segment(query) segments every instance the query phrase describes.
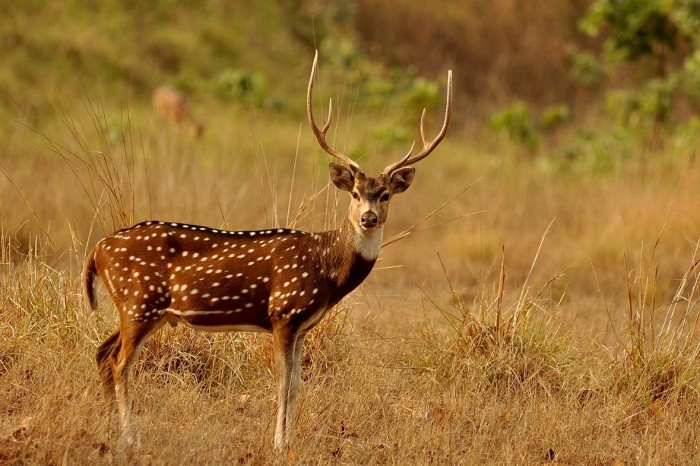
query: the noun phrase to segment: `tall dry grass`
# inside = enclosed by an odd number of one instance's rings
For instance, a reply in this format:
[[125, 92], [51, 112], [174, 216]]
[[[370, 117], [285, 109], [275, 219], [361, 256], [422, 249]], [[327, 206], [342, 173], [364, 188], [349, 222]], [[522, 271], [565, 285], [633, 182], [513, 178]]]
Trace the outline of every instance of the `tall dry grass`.
[[[269, 338], [243, 334], [200, 334], [181, 329], [163, 331], [148, 342], [133, 380], [134, 422], [139, 444], [132, 462], [148, 464], [295, 463], [579, 463], [692, 463], [698, 461], [697, 296], [697, 224], [695, 201], [700, 168], [682, 151], [642, 163], [630, 162], [607, 173], [578, 175], [553, 171], [498, 146], [475, 146], [468, 128], [454, 127], [439, 151], [420, 164], [414, 186], [392, 203], [388, 235], [411, 229], [416, 233], [386, 247], [376, 270], [308, 339], [304, 356], [304, 385], [294, 446], [281, 460], [271, 450], [275, 402]], [[0, 267], [0, 399], [0, 461], [12, 464], [101, 464], [121, 461], [93, 361], [96, 347], [118, 324], [107, 298], [95, 315], [85, 311], [79, 279], [84, 252], [102, 235], [131, 222], [151, 217], [249, 230], [294, 222], [302, 228], [323, 229], [343, 215], [345, 203], [327, 188], [326, 159], [301, 123], [264, 111], [211, 106], [210, 131], [197, 143], [174, 128], [165, 130], [137, 102], [118, 111], [93, 104], [37, 131], [16, 125], [2, 156]], [[342, 144], [353, 145], [355, 120], [334, 136]], [[370, 167], [383, 167], [391, 156], [379, 152], [364, 159]], [[434, 216], [428, 216], [450, 198], [456, 198]]]

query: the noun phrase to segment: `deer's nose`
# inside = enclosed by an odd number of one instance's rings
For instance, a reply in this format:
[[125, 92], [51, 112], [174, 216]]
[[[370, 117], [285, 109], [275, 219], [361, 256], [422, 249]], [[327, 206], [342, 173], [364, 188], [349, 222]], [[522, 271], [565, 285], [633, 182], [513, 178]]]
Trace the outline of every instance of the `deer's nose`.
[[361, 225], [365, 228], [370, 229], [376, 227], [378, 224], [378, 217], [374, 212], [368, 211], [361, 216]]

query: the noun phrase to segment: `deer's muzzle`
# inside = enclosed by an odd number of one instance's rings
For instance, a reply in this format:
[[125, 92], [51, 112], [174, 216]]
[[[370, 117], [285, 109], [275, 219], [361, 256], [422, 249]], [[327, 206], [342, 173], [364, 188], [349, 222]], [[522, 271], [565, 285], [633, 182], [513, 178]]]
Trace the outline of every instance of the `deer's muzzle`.
[[375, 228], [378, 224], [378, 218], [377, 214], [371, 211], [366, 211], [368, 212], [363, 213], [361, 217], [361, 226], [367, 229]]

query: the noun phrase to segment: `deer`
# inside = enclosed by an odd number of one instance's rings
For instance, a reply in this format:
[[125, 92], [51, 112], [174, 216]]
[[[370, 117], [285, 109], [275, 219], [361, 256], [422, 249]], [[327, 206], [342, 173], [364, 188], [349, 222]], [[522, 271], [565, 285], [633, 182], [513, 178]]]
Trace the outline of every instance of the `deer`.
[[188, 101], [185, 95], [173, 87], [163, 85], [155, 89], [152, 95], [152, 104], [156, 114], [165, 120], [173, 124], [185, 126], [189, 133], [193, 138], [197, 139], [201, 137], [204, 130], [203, 123], [194, 119], [191, 112]]
[[390, 199], [411, 187], [415, 172], [414, 164], [431, 154], [444, 138], [450, 121], [452, 96], [452, 71], [448, 71], [446, 109], [442, 127], [434, 139], [426, 140], [424, 125], [426, 110], [421, 115], [420, 130], [423, 148], [413, 156], [414, 143], [407, 154], [374, 177], [365, 174], [358, 163], [328, 145], [327, 134], [332, 118], [332, 99], [326, 121], [320, 129], [314, 118], [312, 96], [318, 69], [318, 56], [316, 52], [309, 81], [306, 100], [308, 121], [318, 143], [325, 152], [347, 165], [329, 163], [330, 179], [339, 190], [348, 192], [351, 197], [347, 215], [338, 228], [320, 233], [283, 228], [248, 231], [233, 231], [175, 222], [146, 221], [119, 231], [98, 241], [87, 255], [83, 279], [87, 301], [93, 310], [97, 308], [95, 278], [102, 281], [119, 313], [119, 328], [98, 347], [96, 359], [103, 390], [111, 405], [116, 407], [122, 438], [133, 444], [130, 422], [129, 374], [145, 340], [166, 324], [182, 324], [203, 331], [253, 331], [271, 334], [278, 403], [274, 442], [277, 451], [288, 447], [295, 418], [294, 406], [299, 389], [302, 348], [305, 338], [331, 308], [363, 282], [373, 268], [380, 252]]

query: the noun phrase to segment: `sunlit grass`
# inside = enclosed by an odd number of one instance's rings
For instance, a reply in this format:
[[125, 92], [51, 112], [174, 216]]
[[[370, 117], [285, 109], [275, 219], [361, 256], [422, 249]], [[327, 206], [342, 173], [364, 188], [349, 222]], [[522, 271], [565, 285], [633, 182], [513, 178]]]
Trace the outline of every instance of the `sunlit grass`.
[[[363, 286], [330, 314], [307, 339], [299, 422], [288, 461], [306, 463], [532, 463], [693, 462], [694, 449], [687, 447], [698, 427], [696, 234], [698, 168], [688, 156], [629, 162], [607, 173], [560, 174], [508, 150], [492, 151], [471, 142], [466, 130], [455, 124], [443, 146], [418, 166], [414, 186], [392, 202], [386, 237], [406, 231], [416, 232], [386, 247], [377, 268]], [[89, 313], [83, 302], [80, 276], [84, 252], [103, 234], [148, 217], [244, 230], [289, 224], [318, 231], [342, 217], [347, 201], [327, 186], [327, 156], [315, 147], [303, 115], [292, 119], [264, 109], [212, 104], [206, 136], [198, 142], [156, 120], [145, 106], [134, 103], [114, 112], [89, 102], [80, 108], [58, 108], [55, 121], [45, 127], [13, 125], [3, 157], [0, 254], [0, 393], [0, 458], [10, 462], [103, 464], [119, 459], [92, 355], [101, 341], [117, 327], [116, 314], [104, 293], [97, 313]], [[137, 461], [156, 464], [227, 463], [270, 463], [276, 459], [271, 449], [275, 396], [269, 337], [243, 334], [208, 335], [179, 328], [164, 330], [147, 343], [133, 378], [134, 426], [138, 434]], [[397, 145], [388, 153], [379, 150], [363, 159], [374, 173], [407, 148]], [[351, 147], [357, 136], [342, 126], [335, 138]], [[352, 121], [369, 134], [372, 121], [356, 114]]]

